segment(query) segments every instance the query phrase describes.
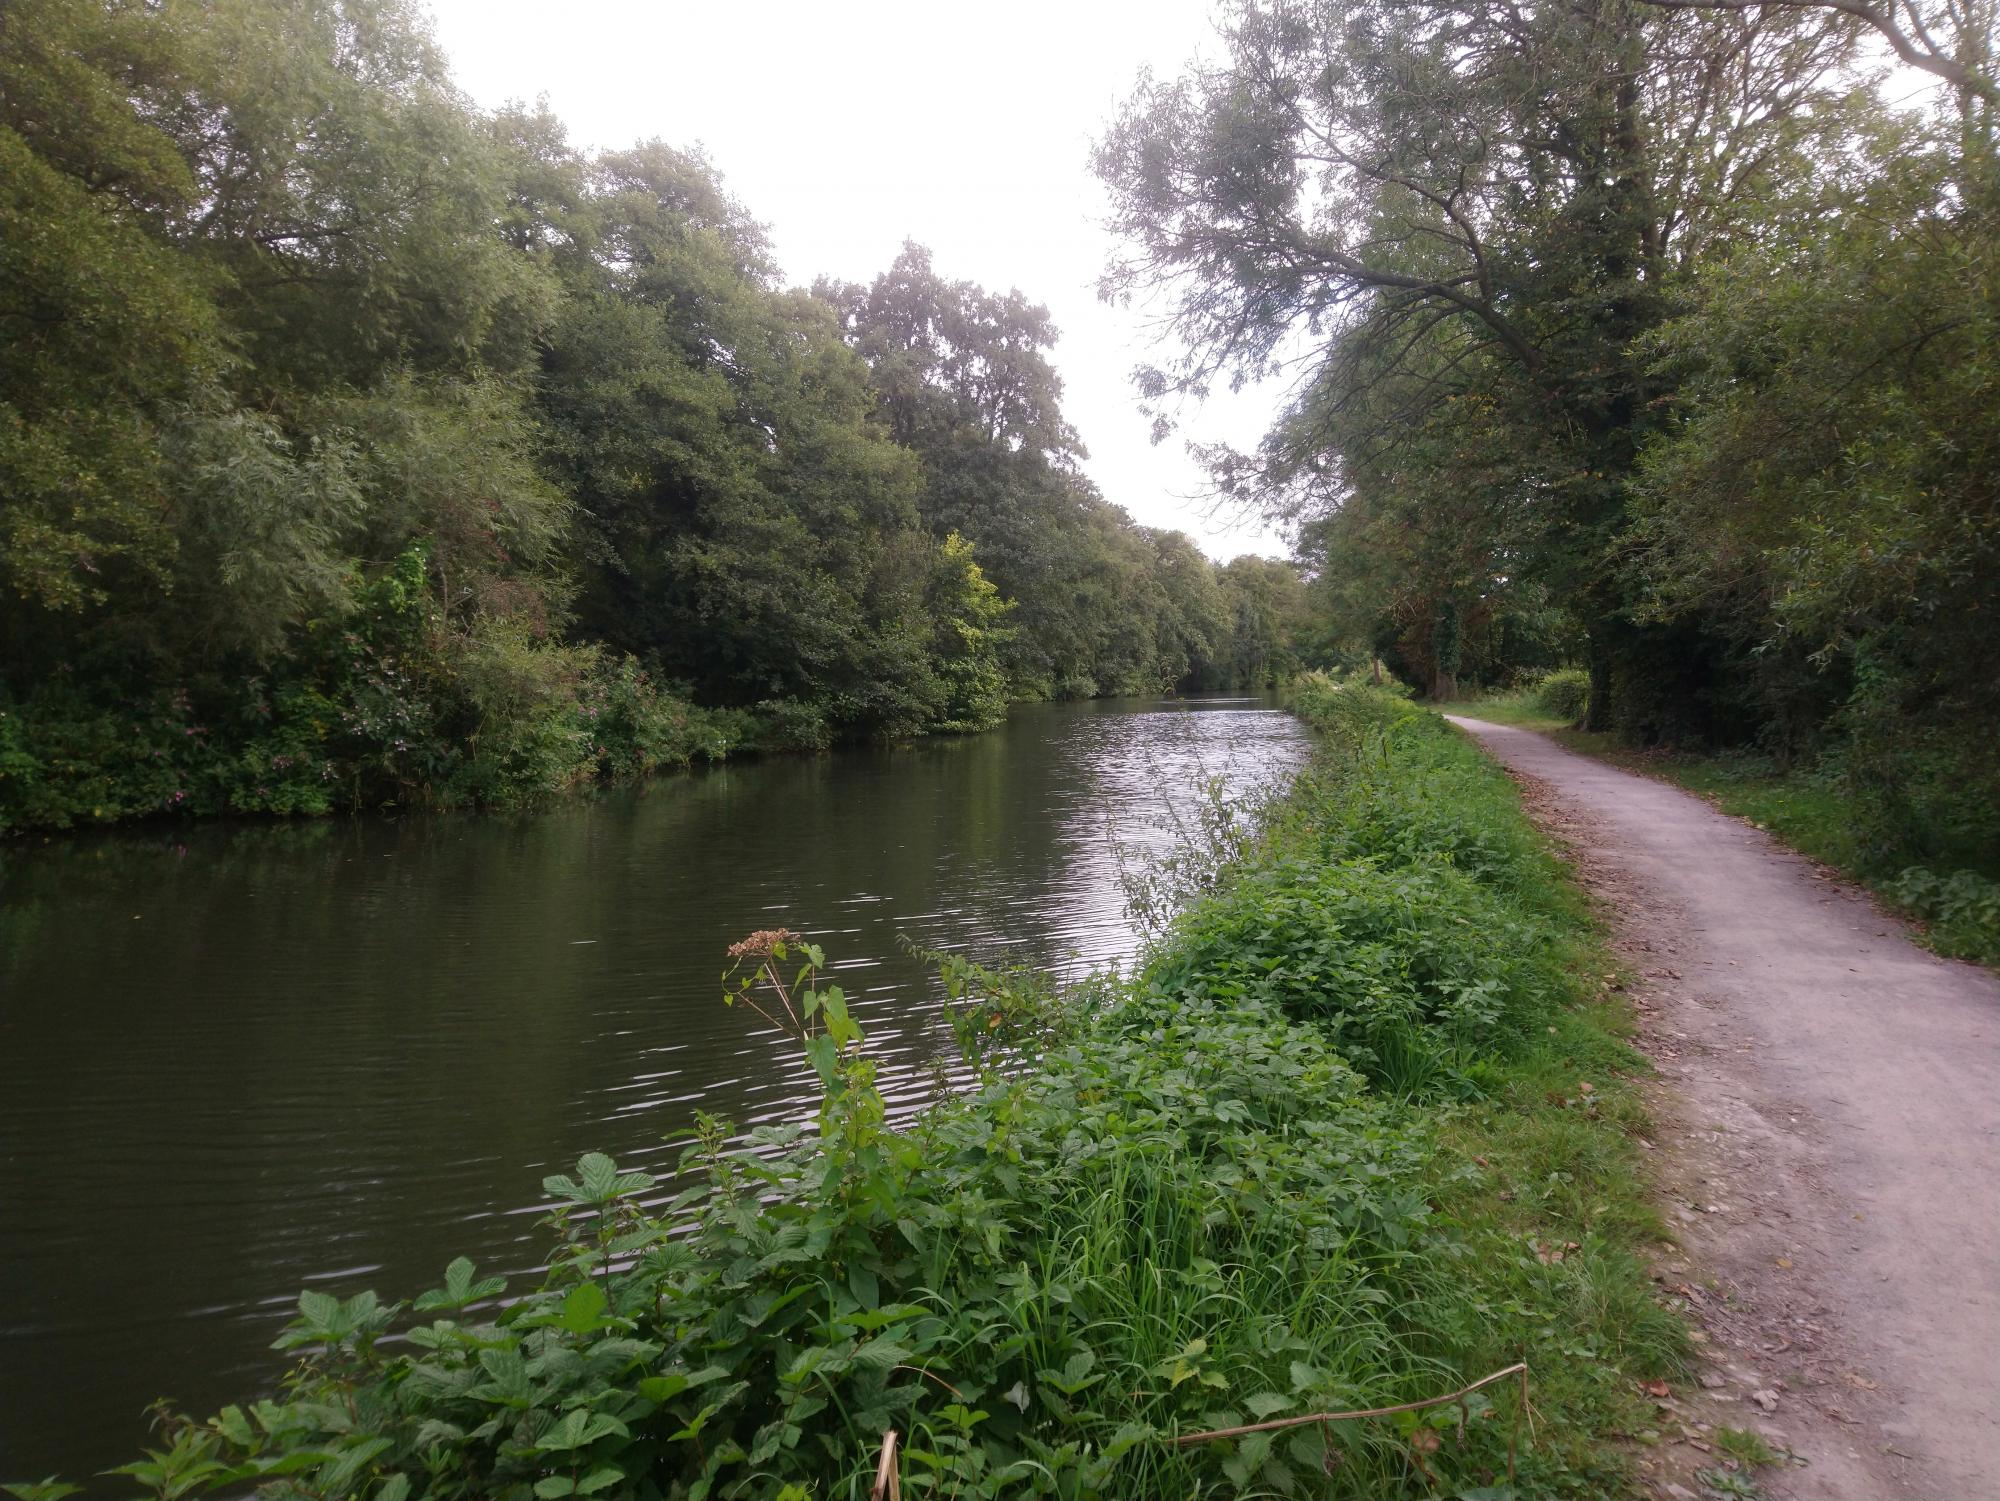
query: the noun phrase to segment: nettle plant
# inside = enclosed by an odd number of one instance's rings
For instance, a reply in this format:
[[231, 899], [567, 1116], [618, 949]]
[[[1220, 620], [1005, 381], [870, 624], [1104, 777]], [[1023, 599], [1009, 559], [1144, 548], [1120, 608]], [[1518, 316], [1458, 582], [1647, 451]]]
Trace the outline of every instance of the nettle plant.
[[[862, 1394], [877, 1397], [898, 1352], [898, 1328], [915, 1310], [882, 1309], [866, 1204], [884, 1200], [886, 1183], [918, 1166], [914, 1145], [887, 1163], [882, 1105], [841, 991], [813, 983], [824, 957], [789, 934], [763, 932], [736, 946], [728, 1001], [747, 1004], [799, 1040], [826, 1087], [817, 1141], [807, 1150], [796, 1127], [757, 1133], [744, 1150], [718, 1121], [703, 1117], [684, 1161], [693, 1185], [658, 1208], [647, 1203], [658, 1182], [595, 1152], [544, 1182], [556, 1244], [542, 1287], [504, 1302], [506, 1283], [461, 1258], [407, 1310], [418, 1317], [389, 1341], [405, 1305], [308, 1290], [275, 1347], [299, 1355], [279, 1398], [229, 1408], [201, 1423], [162, 1408], [155, 1414], [159, 1445], [117, 1471], [163, 1501], [257, 1486], [276, 1496], [404, 1501], [412, 1495], [534, 1498], [605, 1495], [807, 1494], [750, 1479], [828, 1407], [820, 1377], [857, 1371]], [[76, 1489], [56, 1480], [9, 1488], [22, 1501], [60, 1501]], [[780, 1293], [769, 1288], [773, 1266], [816, 1267]], [[775, 1416], [746, 1432], [735, 1415], [746, 1408]], [[846, 1295], [827, 1300], [823, 1281], [836, 1270]], [[780, 967], [794, 950], [806, 962], [787, 979]]]

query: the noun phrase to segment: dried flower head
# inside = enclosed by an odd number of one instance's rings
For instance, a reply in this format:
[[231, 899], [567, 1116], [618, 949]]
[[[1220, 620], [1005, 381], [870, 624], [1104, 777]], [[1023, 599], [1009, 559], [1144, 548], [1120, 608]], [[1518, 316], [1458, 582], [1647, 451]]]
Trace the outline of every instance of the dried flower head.
[[740, 942], [731, 945], [726, 952], [732, 958], [769, 956], [780, 944], [795, 944], [803, 941], [802, 936], [787, 929], [755, 931]]

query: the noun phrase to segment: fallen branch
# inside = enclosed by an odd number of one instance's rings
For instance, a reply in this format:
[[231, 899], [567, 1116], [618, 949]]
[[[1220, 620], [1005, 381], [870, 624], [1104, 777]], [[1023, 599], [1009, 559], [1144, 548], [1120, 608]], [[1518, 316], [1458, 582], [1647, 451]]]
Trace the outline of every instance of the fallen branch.
[[1523, 1361], [1494, 1372], [1454, 1392], [1423, 1400], [1376, 1408], [1318, 1413], [1178, 1436], [1173, 1442], [1179, 1447], [1210, 1441], [1321, 1423], [1385, 1416], [1461, 1402], [1473, 1392], [1510, 1376], [1519, 1375], [1521, 1379], [1523, 1411], [1527, 1412], [1528, 1366]]

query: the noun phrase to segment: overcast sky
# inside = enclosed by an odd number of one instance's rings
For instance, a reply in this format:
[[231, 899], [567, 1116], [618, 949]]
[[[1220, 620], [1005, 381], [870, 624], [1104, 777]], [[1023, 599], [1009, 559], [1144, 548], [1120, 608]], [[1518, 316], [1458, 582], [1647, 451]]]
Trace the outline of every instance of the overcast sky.
[[[950, 0], [721, 0], [429, 0], [439, 36], [461, 85], [485, 106], [545, 94], [579, 146], [623, 146], [654, 135], [680, 147], [703, 143], [734, 194], [767, 225], [789, 280], [805, 285], [821, 272], [864, 283], [888, 266], [907, 237], [931, 247], [939, 273], [999, 290], [1014, 286], [1050, 308], [1063, 336], [1054, 357], [1066, 383], [1065, 408], [1092, 454], [1086, 468], [1105, 494], [1147, 524], [1189, 531], [1213, 557], [1285, 552], [1281, 540], [1252, 519], [1206, 513], [1202, 477], [1176, 437], [1156, 448], [1134, 403], [1128, 373], [1150, 350], [1141, 318], [1098, 303], [1093, 287], [1111, 244], [1100, 228], [1102, 194], [1086, 165], [1090, 145], [1148, 64], [1165, 75], [1213, 42], [1207, 0], [1017, 0], [1007, 7]], [[1185, 419], [1186, 436], [1250, 445], [1264, 432], [1277, 397], [1272, 393], [1217, 398]]]

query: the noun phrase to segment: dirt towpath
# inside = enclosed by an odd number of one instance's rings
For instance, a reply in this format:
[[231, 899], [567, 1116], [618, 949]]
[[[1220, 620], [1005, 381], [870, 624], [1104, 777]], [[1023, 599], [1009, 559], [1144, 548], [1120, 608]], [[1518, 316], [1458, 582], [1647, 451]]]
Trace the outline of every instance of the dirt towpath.
[[1699, 1386], [1659, 1403], [1661, 1445], [1643, 1455], [1658, 1494], [1688, 1496], [1716, 1426], [1760, 1430], [1800, 1459], [1762, 1479], [1767, 1493], [1816, 1501], [2000, 1501], [2000, 984], [1988, 972], [1922, 951], [1869, 898], [1750, 826], [1679, 790], [1572, 753], [1530, 731], [1455, 718], [1522, 781], [1534, 813], [1563, 845], [1610, 915], [1641, 1019], [1639, 1043], [1655, 1061], [1653, 1161], [1679, 1249], [1664, 1253], [1654, 1275], [1694, 1313], [1704, 1359]]

